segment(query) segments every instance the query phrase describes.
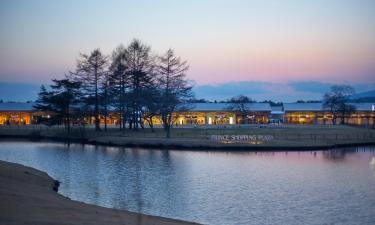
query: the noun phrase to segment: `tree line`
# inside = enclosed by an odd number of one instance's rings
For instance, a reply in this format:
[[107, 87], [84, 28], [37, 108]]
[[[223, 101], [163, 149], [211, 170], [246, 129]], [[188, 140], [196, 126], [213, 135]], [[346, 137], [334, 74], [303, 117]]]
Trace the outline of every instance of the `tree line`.
[[138, 130], [147, 121], [153, 131], [153, 118], [159, 115], [167, 137], [170, 137], [170, 131], [174, 121], [173, 112], [188, 109], [188, 100], [194, 96], [191, 83], [187, 80], [186, 76], [189, 66], [187, 62], [176, 55], [172, 49], [167, 50], [164, 54], [160, 55], [153, 54], [150, 47], [135, 38], [127, 47], [120, 45], [108, 56], [103, 54], [100, 49], [95, 49], [89, 54], [80, 54], [77, 63], [76, 69], [67, 73], [63, 79], [53, 79], [49, 89], [42, 85], [34, 108], [41, 111], [48, 111], [53, 112], [53, 117], [47, 119], [51, 123], [63, 123], [69, 132], [72, 120], [81, 121], [85, 118], [94, 117], [95, 130], [101, 131], [100, 116], [104, 117], [104, 130], [107, 130], [107, 121], [109, 110], [119, 113], [119, 126], [121, 130], [129, 129]]
[[[204, 102], [209, 102], [204, 99], [193, 99], [192, 85], [185, 76], [189, 68], [188, 63], [176, 55], [171, 48], [161, 55], [153, 54], [150, 47], [135, 38], [128, 46], [119, 45], [109, 56], [102, 53], [100, 49], [94, 49], [90, 54], [80, 54], [74, 71], [69, 71], [63, 79], [54, 79], [48, 89], [42, 84], [34, 109], [53, 112], [52, 117], [42, 119], [51, 124], [64, 124], [69, 132], [73, 120], [84, 122], [84, 118], [94, 118], [95, 130], [101, 131], [100, 116], [104, 118], [104, 130], [107, 130], [107, 120], [110, 111], [119, 114], [118, 120], [119, 127], [123, 132], [126, 128], [137, 130], [147, 122], [153, 132], [153, 118], [159, 117], [168, 138], [170, 135], [170, 131], [174, 122], [174, 113], [180, 111], [189, 111], [189, 103]], [[345, 117], [355, 111], [355, 107], [350, 104], [350, 96], [354, 94], [354, 89], [348, 85], [334, 85], [323, 97], [323, 106], [331, 112], [333, 125], [337, 123], [337, 119], [341, 118], [341, 123], [345, 122]], [[252, 103], [256, 101], [244, 95], [240, 95], [223, 102], [229, 103], [228, 110], [238, 112], [246, 116], [249, 110], [247, 103]], [[269, 101], [263, 101], [275, 106], [281, 106], [282, 104]]]

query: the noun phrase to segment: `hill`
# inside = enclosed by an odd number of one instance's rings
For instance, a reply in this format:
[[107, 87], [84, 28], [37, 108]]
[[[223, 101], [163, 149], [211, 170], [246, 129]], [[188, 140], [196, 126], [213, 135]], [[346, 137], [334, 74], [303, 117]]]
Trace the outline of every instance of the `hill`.
[[357, 102], [375, 102], [375, 90], [372, 90], [370, 91], [358, 93], [352, 96], [351, 99], [352, 101]]

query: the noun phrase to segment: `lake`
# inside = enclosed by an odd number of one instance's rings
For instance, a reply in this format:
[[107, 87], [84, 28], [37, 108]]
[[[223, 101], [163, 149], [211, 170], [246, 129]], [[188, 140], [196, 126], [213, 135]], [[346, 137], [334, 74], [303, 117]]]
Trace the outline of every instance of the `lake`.
[[0, 141], [0, 160], [19, 163], [44, 171], [61, 182], [59, 193], [72, 199], [111, 208], [125, 209], [136, 212], [214, 225], [267, 224], [375, 224], [375, 146], [341, 149], [329, 151], [295, 152], [221, 152], [197, 151], [156, 150], [132, 148], [110, 147], [74, 144], [69, 145], [61, 143], [48, 142]]

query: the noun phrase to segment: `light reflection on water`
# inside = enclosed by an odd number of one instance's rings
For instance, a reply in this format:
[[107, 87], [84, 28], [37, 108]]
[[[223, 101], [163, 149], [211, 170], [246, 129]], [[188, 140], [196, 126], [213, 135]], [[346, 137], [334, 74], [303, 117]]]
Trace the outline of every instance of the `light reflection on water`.
[[128, 148], [108, 147], [74, 144], [70, 146], [58, 143], [1, 142], [0, 151], [0, 159], [23, 164], [48, 172], [52, 177], [62, 182], [59, 192], [73, 199], [103, 206], [192, 221], [209, 224], [375, 224], [375, 171], [372, 163], [375, 159], [374, 147], [353, 148], [330, 151], [306, 152], [206, 152], [147, 150]]

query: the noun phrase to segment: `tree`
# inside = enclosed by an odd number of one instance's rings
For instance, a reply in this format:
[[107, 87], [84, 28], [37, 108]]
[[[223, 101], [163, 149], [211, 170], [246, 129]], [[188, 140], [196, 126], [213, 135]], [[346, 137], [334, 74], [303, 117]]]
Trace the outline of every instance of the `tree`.
[[169, 49], [165, 54], [159, 57], [159, 61], [157, 69], [158, 71], [158, 79], [157, 77], [158, 90], [160, 93], [160, 111], [162, 123], [164, 128], [166, 132], [166, 137], [170, 139], [170, 133], [171, 127], [174, 121], [173, 114], [178, 111], [183, 111], [188, 110], [189, 107], [187, 103], [188, 99], [193, 97], [192, 90], [191, 92], [192, 87], [189, 83], [186, 78], [186, 73], [189, 67], [186, 61], [181, 61], [180, 57], [175, 56], [174, 51]]
[[210, 101], [203, 98], [200, 99], [192, 98], [187, 100], [189, 101], [187, 102], [192, 103], [210, 103]]
[[47, 90], [42, 84], [41, 88], [37, 102], [38, 103], [34, 106], [37, 110], [44, 111], [49, 111], [54, 113], [54, 117], [63, 122], [69, 133], [70, 131], [71, 117], [74, 105], [78, 103], [79, 95], [79, 89], [81, 85], [81, 82], [72, 81], [68, 79], [60, 79], [62, 80], [52, 79], [53, 84], [50, 85], [51, 91], [47, 91]]
[[[50, 102], [51, 102], [51, 97], [53, 93], [48, 91], [44, 85], [41, 85], [40, 90], [38, 94], [38, 98], [33, 106], [37, 111], [46, 112], [53, 112], [54, 110]], [[37, 123], [41, 123], [45, 124], [49, 126], [61, 123], [61, 119], [60, 117], [55, 115], [51, 118], [49, 115], [46, 119], [46, 117], [38, 116], [37, 119]]]
[[144, 94], [144, 98], [145, 96], [144, 103], [144, 107], [142, 107], [142, 115], [144, 122], [146, 120], [150, 127], [152, 132], [155, 132], [154, 128], [153, 119], [158, 115], [159, 115], [161, 107], [162, 107], [160, 100], [160, 92], [156, 89], [151, 89], [145, 92]]
[[95, 49], [89, 55], [85, 54], [80, 54], [80, 57], [77, 61], [77, 66], [76, 71], [73, 75], [76, 81], [80, 82], [82, 84], [83, 92], [83, 96], [84, 102], [89, 106], [94, 106], [95, 126], [95, 130], [100, 130], [99, 112], [100, 104], [100, 90], [103, 84], [103, 78], [106, 72], [108, 61], [108, 57], [103, 55], [99, 49]]
[[116, 108], [120, 114], [120, 129], [125, 130], [127, 117], [128, 117], [128, 94], [130, 78], [128, 71], [126, 56], [126, 49], [121, 45], [115, 49], [112, 54], [112, 61], [110, 66], [109, 81], [110, 90], [109, 90], [111, 98], [113, 99], [113, 103]]
[[339, 111], [339, 116], [341, 120], [341, 123], [343, 124], [347, 123], [345, 121], [345, 118], [347, 118], [351, 116], [351, 114], [355, 112], [356, 110], [356, 109], [355, 105], [349, 104], [342, 104], [339, 108], [338, 113]]
[[46, 87], [43, 85], [41, 85], [40, 90], [38, 94], [38, 99], [36, 100], [36, 104], [34, 104], [34, 108], [40, 111], [49, 111], [51, 110], [51, 106], [49, 101], [52, 93], [47, 91]]
[[109, 110], [108, 108], [110, 104], [109, 94], [110, 90], [109, 75], [107, 72], [104, 76], [103, 83], [101, 86], [102, 87], [100, 91], [100, 101], [102, 108], [102, 112], [104, 119], [104, 130], [107, 131], [107, 126], [108, 110]]
[[150, 47], [144, 44], [138, 40], [134, 39], [127, 48], [125, 54], [126, 54], [125, 58], [129, 76], [130, 81], [129, 86], [129, 94], [128, 92], [130, 103], [129, 108], [131, 111], [131, 120], [129, 124], [131, 128], [137, 130], [141, 122], [142, 114], [141, 116], [142, 108], [144, 105], [144, 101], [145, 97], [143, 95], [148, 90], [154, 88], [154, 74], [155, 64], [154, 57], [151, 56], [151, 52]]
[[248, 113], [252, 110], [249, 107], [249, 103], [255, 102], [252, 99], [246, 96], [242, 95], [238, 95], [238, 96], [233, 97], [229, 100], [228, 101], [229, 105], [227, 108], [228, 110], [239, 113], [243, 119], [247, 121], [248, 120], [247, 115], [248, 117]]
[[337, 118], [341, 117], [341, 122], [345, 121], [345, 117], [349, 111], [352, 112], [356, 108], [348, 103], [350, 98], [355, 92], [354, 88], [352, 86], [348, 85], [332, 85], [331, 88], [330, 92], [325, 93], [323, 97], [323, 107], [328, 109], [331, 112], [332, 116], [332, 123], [335, 124], [337, 123]]

